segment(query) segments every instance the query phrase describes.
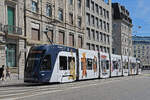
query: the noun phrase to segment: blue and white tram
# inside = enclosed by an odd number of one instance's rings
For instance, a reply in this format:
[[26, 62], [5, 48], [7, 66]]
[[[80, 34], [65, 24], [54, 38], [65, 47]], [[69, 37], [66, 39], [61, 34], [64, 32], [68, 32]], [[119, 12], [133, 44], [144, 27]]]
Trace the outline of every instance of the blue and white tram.
[[112, 54], [111, 57], [111, 77], [118, 76], [122, 76], [122, 69], [121, 60], [121, 56], [120, 55], [116, 55]]
[[98, 78], [99, 76], [99, 68], [98, 55], [98, 51], [86, 50], [82, 49], [78, 49], [79, 57], [79, 80], [90, 79]]
[[129, 74], [129, 66], [128, 68], [129, 64], [128, 62], [129, 60], [128, 56], [122, 56], [122, 60], [123, 72], [123, 76], [128, 76]]
[[[24, 81], [26, 82], [47, 83], [53, 83], [57, 82], [61, 83], [68, 82], [72, 82], [78, 80], [82, 80], [100, 78], [108, 78], [111, 76], [119, 76], [123, 75], [125, 76], [129, 75], [129, 59], [130, 61], [130, 68], [134, 70], [130, 70], [130, 74], [140, 74], [141, 72], [140, 62], [136, 61], [137, 60], [133, 57], [122, 56], [122, 60], [120, 55], [109, 55], [111, 54], [96, 51], [80, 49], [75, 49], [75, 48], [58, 45], [39, 45], [41, 46], [37, 46], [31, 47], [31, 48], [29, 52], [25, 67], [24, 76]], [[110, 64], [111, 65], [113, 66], [111, 68]], [[137, 65], [138, 67], [134, 66]]]
[[62, 46], [56, 45], [42, 45], [40, 46], [32, 47], [29, 52], [25, 68], [24, 81], [27, 82], [41, 82], [39, 83], [48, 82], [71, 82], [76, 80], [77, 68], [77, 61], [76, 52], [77, 50], [73, 48], [69, 47]]
[[110, 55], [106, 53], [100, 52], [100, 70], [101, 68], [100, 73], [100, 78], [109, 78], [110, 76]]

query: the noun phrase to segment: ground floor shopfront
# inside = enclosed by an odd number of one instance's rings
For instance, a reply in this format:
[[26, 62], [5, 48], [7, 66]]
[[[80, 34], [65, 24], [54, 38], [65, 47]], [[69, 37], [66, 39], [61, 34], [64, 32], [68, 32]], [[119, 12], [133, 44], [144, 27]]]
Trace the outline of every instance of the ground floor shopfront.
[[0, 42], [1, 40], [0, 45], [0, 66], [4, 65], [9, 67], [12, 74], [13, 73], [14, 73], [18, 74], [18, 78], [21, 79], [23, 79], [24, 72], [25, 60], [25, 39], [17, 37], [12, 35], [13, 36], [8, 36], [6, 39], [6, 36], [2, 35], [0, 37]]

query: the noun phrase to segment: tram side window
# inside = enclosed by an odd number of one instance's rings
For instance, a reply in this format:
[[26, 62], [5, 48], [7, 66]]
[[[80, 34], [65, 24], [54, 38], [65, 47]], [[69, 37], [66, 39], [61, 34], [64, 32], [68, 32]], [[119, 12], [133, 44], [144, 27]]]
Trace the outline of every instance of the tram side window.
[[71, 66], [75, 66], [75, 58], [73, 57], [68, 57], [68, 68], [70, 71]]
[[117, 61], [113, 61], [113, 67], [114, 69], [118, 69], [118, 62]]
[[93, 63], [92, 65], [93, 61], [92, 63], [93, 60], [88, 58], [87, 61], [87, 70], [92, 70], [92, 67]]
[[106, 68], [109, 69], [109, 61], [107, 59], [106, 64]]
[[61, 56], [59, 57], [60, 65], [60, 70], [67, 70], [67, 57], [65, 56]]
[[51, 57], [52, 56], [48, 55], [46, 56], [45, 56], [41, 63], [40, 70], [40, 71], [44, 71], [51, 70]]

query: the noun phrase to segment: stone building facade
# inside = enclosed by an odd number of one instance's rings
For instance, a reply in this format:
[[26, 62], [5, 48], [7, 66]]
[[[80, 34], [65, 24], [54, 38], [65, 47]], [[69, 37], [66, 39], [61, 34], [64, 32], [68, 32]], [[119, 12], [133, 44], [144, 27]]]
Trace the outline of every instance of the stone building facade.
[[23, 78], [23, 73], [24, 75], [23, 69], [24, 71], [25, 57], [25, 40], [26, 38], [24, 36], [24, 0], [0, 0], [0, 66], [4, 65], [9, 67], [11, 72], [14, 73], [18, 73], [18, 78]]
[[142, 37], [143, 36], [132, 36], [133, 50], [134, 57], [135, 57], [141, 61], [143, 66], [143, 68], [148, 69], [150, 69], [150, 37], [146, 36]]
[[95, 50], [105, 52], [111, 52], [111, 48], [112, 48], [111, 44], [112, 32], [112, 21], [111, 16], [112, 18], [111, 11], [111, 0], [85, 0], [85, 26], [86, 24], [85, 28], [86, 32], [85, 31], [86, 43], [86, 49], [93, 50]]
[[133, 27], [132, 23], [132, 19], [130, 17], [129, 11], [123, 6], [118, 3], [112, 3], [112, 40], [113, 38], [112, 43], [112, 52], [115, 54], [127, 56], [133, 56], [132, 49], [132, 25]]
[[34, 45], [45, 44], [51, 44], [51, 43], [55, 44], [59, 44], [73, 47], [78, 48], [84, 48], [84, 38], [85, 40], [84, 33], [84, 28], [83, 30], [84, 22], [84, 1], [82, 0], [26, 0], [25, 5], [25, 18], [26, 32], [25, 36], [27, 37], [27, 42], [26, 46], [29, 50], [29, 48]]

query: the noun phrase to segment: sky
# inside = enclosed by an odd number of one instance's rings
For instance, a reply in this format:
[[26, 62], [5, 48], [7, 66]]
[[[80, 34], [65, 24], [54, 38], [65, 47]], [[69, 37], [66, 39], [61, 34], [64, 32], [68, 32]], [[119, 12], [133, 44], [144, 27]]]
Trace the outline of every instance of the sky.
[[[133, 22], [132, 34], [134, 35], [141, 36], [150, 36], [150, 0], [112, 0], [112, 2], [119, 2], [122, 6], [123, 4], [130, 13], [130, 16]], [[141, 28], [138, 27], [141, 26]]]

